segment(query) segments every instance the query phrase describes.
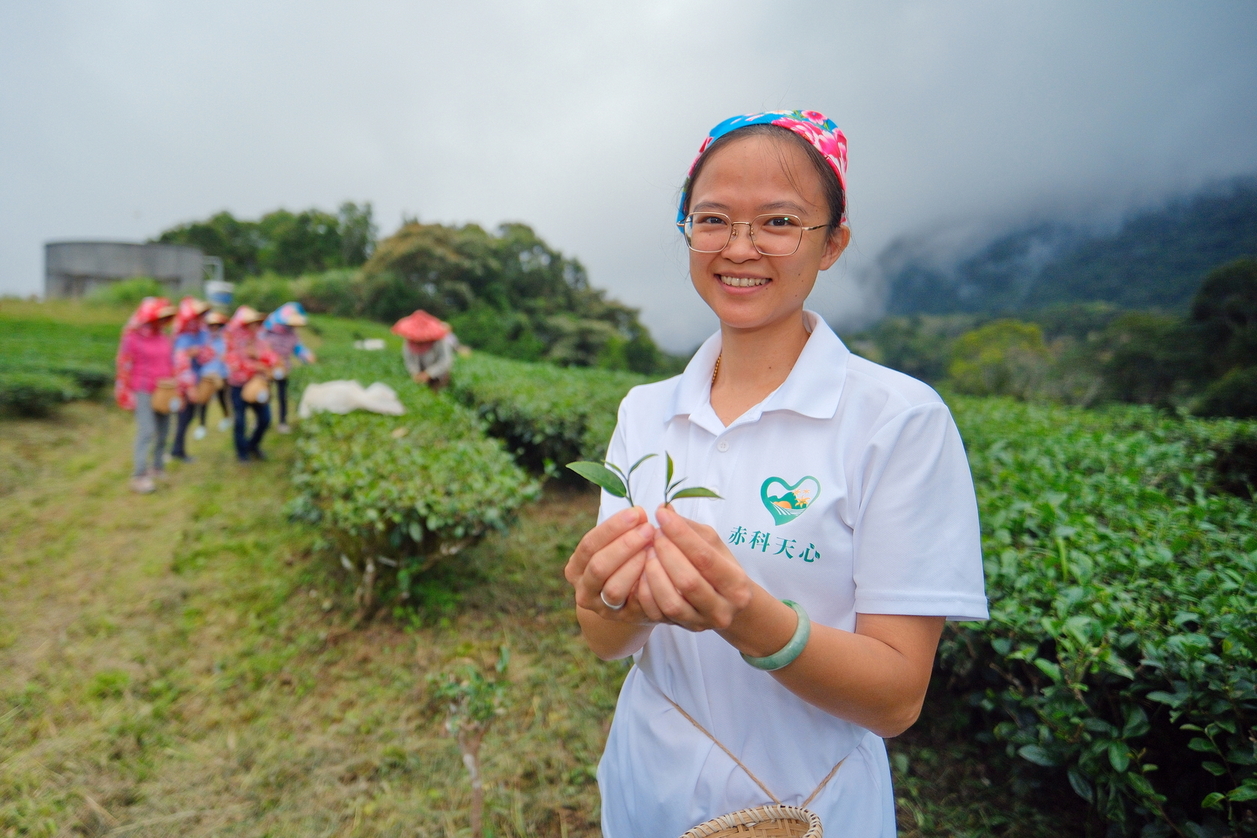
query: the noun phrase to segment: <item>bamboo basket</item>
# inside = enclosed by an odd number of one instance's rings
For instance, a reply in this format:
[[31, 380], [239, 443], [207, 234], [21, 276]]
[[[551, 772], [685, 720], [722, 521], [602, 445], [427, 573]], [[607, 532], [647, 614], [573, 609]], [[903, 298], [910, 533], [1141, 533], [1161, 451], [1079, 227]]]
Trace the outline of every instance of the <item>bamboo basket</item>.
[[152, 395], [152, 408], [155, 413], [164, 414], [177, 413], [182, 407], [182, 403], [178, 396], [177, 381], [171, 377], [157, 380], [155, 389]]
[[807, 809], [784, 805], [766, 805], [741, 810], [709, 820], [690, 829], [680, 838], [822, 838], [823, 832], [819, 816]]
[[214, 375], [206, 375], [199, 380], [195, 387], [190, 390], [188, 397], [191, 403], [199, 405], [208, 403], [215, 393], [223, 387], [223, 381], [221, 377]]
[[256, 404], [264, 404], [268, 402], [269, 398], [269, 382], [267, 378], [259, 375], [252, 378], [242, 387], [242, 397], [245, 402]]

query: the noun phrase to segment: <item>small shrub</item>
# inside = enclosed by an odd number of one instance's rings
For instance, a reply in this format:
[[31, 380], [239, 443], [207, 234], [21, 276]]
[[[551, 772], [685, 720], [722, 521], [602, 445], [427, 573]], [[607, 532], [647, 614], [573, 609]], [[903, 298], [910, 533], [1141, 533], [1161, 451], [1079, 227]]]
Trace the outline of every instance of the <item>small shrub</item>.
[[957, 391], [971, 395], [1009, 395], [1027, 399], [1036, 394], [1048, 371], [1051, 357], [1039, 325], [1006, 319], [995, 321], [958, 337], [952, 349], [952, 359], [948, 368], [949, 383]]
[[236, 285], [233, 296], [233, 305], [248, 305], [264, 313], [270, 312], [294, 298], [292, 284], [292, 280], [272, 274], [249, 278]]
[[87, 392], [71, 377], [54, 373], [30, 371], [0, 371], [0, 412], [8, 412], [19, 416], [36, 417], [48, 416], [59, 404], [87, 397]]
[[86, 299], [89, 304], [104, 306], [136, 306], [147, 296], [168, 296], [171, 289], [155, 279], [148, 277], [134, 277], [98, 286], [88, 294]]
[[1257, 366], [1232, 370], [1208, 386], [1195, 410], [1201, 416], [1242, 418], [1246, 419], [1257, 418]]
[[358, 298], [356, 290], [360, 285], [355, 270], [334, 270], [319, 274], [304, 277], [295, 284], [294, 292], [308, 312], [329, 314], [341, 317], [355, 317], [358, 313]]
[[471, 411], [414, 383], [406, 375], [398, 355], [331, 348], [323, 346], [316, 366], [299, 368], [294, 379], [298, 386], [315, 381], [351, 379], [367, 385], [379, 380], [396, 390], [408, 413], [395, 417], [358, 411], [343, 415], [317, 414], [300, 422], [293, 482], [298, 494], [289, 507], [290, 515], [317, 524], [337, 551], [363, 579], [359, 607], [365, 616], [371, 611], [377, 577], [387, 576], [396, 583], [398, 599], [407, 600], [421, 576], [439, 562], [448, 561], [491, 530], [506, 528], [519, 507], [537, 497], [540, 488], [521, 471], [498, 441], [485, 436], [482, 424]]

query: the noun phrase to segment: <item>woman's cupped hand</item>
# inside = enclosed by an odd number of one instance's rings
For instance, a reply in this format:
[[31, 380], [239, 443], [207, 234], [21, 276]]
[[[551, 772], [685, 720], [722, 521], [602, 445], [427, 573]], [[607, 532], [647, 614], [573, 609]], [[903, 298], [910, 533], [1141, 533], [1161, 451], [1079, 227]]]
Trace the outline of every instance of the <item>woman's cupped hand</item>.
[[651, 526], [644, 510], [637, 506], [617, 513], [587, 533], [565, 567], [565, 577], [574, 588], [577, 605], [607, 620], [640, 624], [670, 623], [695, 631], [727, 629], [752, 600], [753, 584], [714, 529], [681, 516], [668, 506], [660, 506], [656, 512], [657, 528]]

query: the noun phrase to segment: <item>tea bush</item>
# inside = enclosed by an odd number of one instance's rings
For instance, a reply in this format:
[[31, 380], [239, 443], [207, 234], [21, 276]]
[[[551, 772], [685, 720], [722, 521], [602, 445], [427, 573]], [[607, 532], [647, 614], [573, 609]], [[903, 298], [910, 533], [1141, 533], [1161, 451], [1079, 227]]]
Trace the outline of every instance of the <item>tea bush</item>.
[[408, 597], [412, 579], [441, 560], [454, 555], [488, 531], [505, 527], [519, 507], [538, 496], [538, 486], [514, 463], [499, 441], [486, 437], [482, 423], [467, 409], [412, 382], [404, 371], [399, 352], [363, 352], [342, 346], [321, 346], [319, 364], [294, 371], [295, 393], [312, 381], [355, 379], [365, 386], [380, 380], [396, 390], [407, 412], [397, 417], [358, 411], [343, 415], [317, 414], [300, 422], [293, 482], [298, 494], [288, 509], [292, 515], [320, 525], [330, 542], [363, 574], [378, 560], [395, 570], [401, 599]]
[[171, 297], [173, 292], [170, 287], [151, 277], [136, 276], [127, 279], [105, 283], [94, 288], [85, 299], [91, 305], [110, 307], [135, 307], [147, 296], [162, 296]]
[[0, 310], [0, 411], [21, 416], [47, 416], [61, 403], [101, 394], [113, 380], [113, 363], [125, 314], [118, 312], [118, 324], [97, 322], [69, 323], [56, 320], [41, 311], [37, 304], [6, 302]]
[[1214, 491], [1218, 452], [1253, 433], [1252, 424], [1173, 419], [1144, 408], [1096, 412], [1019, 404], [999, 399], [955, 399], [953, 405], [966, 442], [979, 496], [991, 621], [949, 630], [940, 650], [940, 667], [954, 689], [962, 690], [1010, 751], [1032, 763], [1060, 768], [1075, 791], [1094, 805], [1121, 835], [1142, 827], [1143, 836], [1219, 834], [1223, 821], [1237, 834], [1252, 834], [1257, 808], [1257, 520], [1252, 499]]
[[453, 376], [452, 393], [487, 422], [489, 433], [504, 440], [522, 464], [538, 473], [574, 460], [602, 460], [615, 425], [620, 401], [631, 387], [649, 381], [649, 377], [630, 373], [584, 368], [561, 368], [548, 364], [508, 360], [480, 353], [459, 359]]
[[21, 371], [6, 371], [0, 368], [0, 412], [6, 412], [21, 416], [40, 417], [50, 414], [58, 404], [86, 397], [86, 391], [68, 376], [45, 372]]

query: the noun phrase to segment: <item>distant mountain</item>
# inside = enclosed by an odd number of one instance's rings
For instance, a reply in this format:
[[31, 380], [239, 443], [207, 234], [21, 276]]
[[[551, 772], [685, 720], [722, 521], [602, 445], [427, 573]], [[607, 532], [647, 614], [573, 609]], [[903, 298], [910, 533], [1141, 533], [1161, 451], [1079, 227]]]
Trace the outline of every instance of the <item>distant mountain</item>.
[[1204, 274], [1221, 264], [1243, 256], [1257, 256], [1257, 180], [1256, 176], [1233, 180], [1163, 206], [1129, 216], [1116, 232], [1101, 235], [1066, 224], [1041, 223], [1003, 234], [949, 263], [934, 258], [929, 241], [906, 238], [895, 241], [879, 258], [889, 285], [887, 314], [974, 312], [1016, 312], [1081, 302], [1104, 302], [1124, 309], [1186, 310]]

